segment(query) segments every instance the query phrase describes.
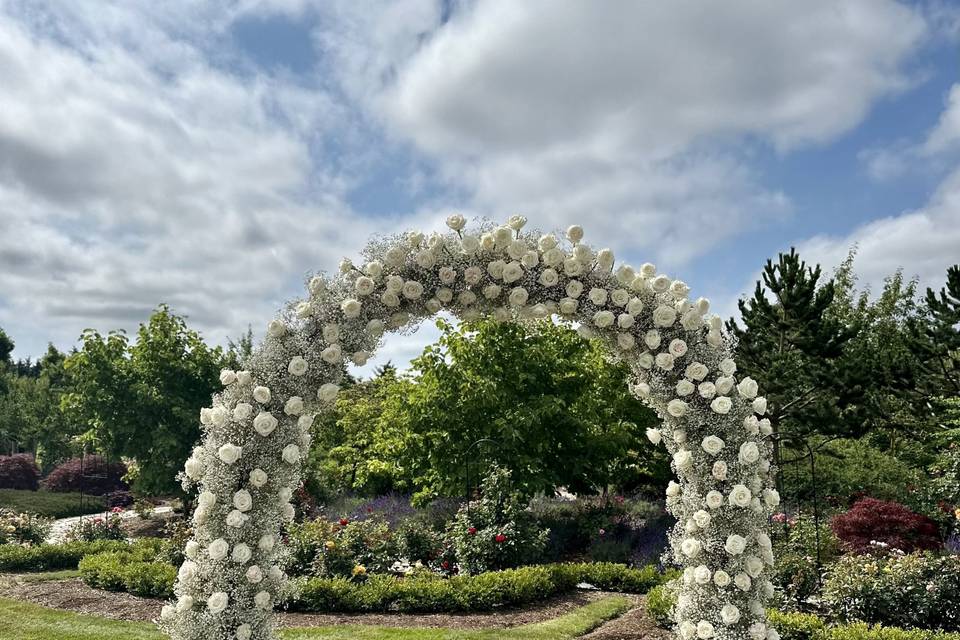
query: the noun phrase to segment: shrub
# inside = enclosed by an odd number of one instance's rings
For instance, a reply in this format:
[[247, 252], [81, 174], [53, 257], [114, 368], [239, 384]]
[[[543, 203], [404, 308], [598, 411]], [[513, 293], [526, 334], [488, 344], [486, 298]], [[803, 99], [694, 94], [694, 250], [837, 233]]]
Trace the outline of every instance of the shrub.
[[173, 594], [173, 587], [177, 572], [174, 566], [165, 562], [155, 561], [159, 545], [155, 544], [138, 544], [119, 551], [111, 551], [89, 555], [80, 560], [78, 567], [81, 577], [85, 583], [93, 587], [113, 591], [125, 591], [143, 597], [171, 598]]
[[49, 519], [26, 513], [18, 513], [5, 509], [0, 509], [0, 545], [11, 543], [33, 545], [43, 543], [51, 528], [51, 523]]
[[38, 572], [65, 569], [75, 569], [80, 561], [85, 555], [107, 551], [116, 551], [126, 549], [129, 545], [122, 541], [101, 541], [92, 542], [73, 542], [62, 544], [43, 544], [31, 547], [27, 547], [17, 544], [0, 545], [0, 572]]
[[819, 528], [821, 565], [818, 571], [817, 561], [817, 530], [812, 519], [807, 518], [796, 521], [784, 519], [785, 529], [775, 537], [775, 563], [772, 581], [783, 596], [781, 606], [789, 608], [798, 608], [820, 590], [823, 569], [836, 558], [840, 551], [839, 542], [827, 523], [821, 523]]
[[782, 640], [813, 640], [823, 638], [822, 632], [825, 628], [825, 624], [822, 618], [812, 614], [789, 612], [782, 612], [774, 610], [768, 610], [768, 623], [776, 629]]
[[82, 541], [89, 542], [99, 540], [124, 540], [126, 536], [121, 527], [121, 517], [116, 513], [111, 513], [107, 515], [88, 518], [83, 518], [67, 531], [64, 536], [67, 541]]
[[16, 454], [8, 456], [0, 456], [0, 488], [37, 491], [40, 472], [33, 456], [29, 454]]
[[672, 626], [674, 622], [674, 609], [677, 598], [676, 585], [671, 582], [656, 586], [647, 593], [646, 602], [646, 612], [652, 618], [662, 627], [668, 628]]
[[124, 508], [132, 506], [135, 501], [133, 494], [129, 491], [123, 490], [119, 490], [104, 494], [104, 500], [105, 508], [109, 509], [118, 508], [116, 507]]
[[846, 555], [834, 565], [823, 588], [823, 601], [835, 618], [841, 621], [859, 621], [911, 628], [940, 629], [951, 631], [960, 631], [960, 557], [917, 552], [907, 555], [896, 553], [877, 557], [870, 555]]
[[518, 492], [510, 490], [510, 471], [495, 467], [484, 479], [481, 484], [482, 498], [461, 507], [453, 521], [448, 526], [448, 538], [453, 549], [460, 573], [474, 574], [535, 563], [543, 557], [549, 531], [540, 528]]
[[425, 565], [429, 565], [439, 560], [443, 554], [445, 543], [443, 534], [435, 530], [425, 523], [416, 519], [410, 519], [402, 523], [396, 532], [394, 545], [399, 556], [406, 559], [410, 563], [421, 563]]
[[84, 493], [92, 495], [102, 495], [119, 490], [124, 490], [128, 488], [122, 477], [128, 472], [126, 466], [120, 462], [110, 462], [98, 455], [93, 455], [82, 458], [71, 459], [54, 468], [42, 482], [43, 487], [51, 491], [61, 492], [78, 491], [82, 489]]
[[942, 545], [937, 524], [929, 518], [913, 512], [899, 503], [886, 502], [872, 498], [862, 498], [846, 513], [835, 516], [831, 521], [831, 528], [844, 546], [853, 551], [860, 553], [868, 551], [878, 543], [906, 552], [928, 549], [939, 549]]
[[[382, 611], [417, 612], [455, 612], [486, 611], [500, 607], [521, 605], [575, 589], [578, 583], [597, 579], [587, 564], [551, 564], [446, 578], [427, 573], [416, 573], [409, 577], [374, 575], [361, 582], [353, 581], [343, 577], [306, 579], [301, 585], [296, 599], [288, 603], [291, 608], [306, 611], [331, 612], [365, 612]], [[630, 590], [651, 587], [667, 578], [651, 567], [632, 569], [621, 565], [618, 569], [608, 565], [597, 570], [605, 589], [616, 590], [618, 585]]]

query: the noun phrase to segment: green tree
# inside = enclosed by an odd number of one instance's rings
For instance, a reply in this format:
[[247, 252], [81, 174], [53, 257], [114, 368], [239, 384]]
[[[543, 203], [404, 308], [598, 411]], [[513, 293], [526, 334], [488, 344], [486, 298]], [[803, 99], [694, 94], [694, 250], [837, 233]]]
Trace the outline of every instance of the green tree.
[[2, 328], [0, 328], [0, 370], [11, 365], [11, 355], [15, 345], [14, 341], [8, 336]]
[[914, 344], [921, 356], [922, 365], [928, 375], [929, 391], [930, 395], [951, 396], [960, 396], [960, 264], [948, 268], [946, 285], [937, 292], [929, 288], [926, 292], [925, 303], [927, 315], [926, 321], [916, 323], [913, 327]]
[[224, 361], [222, 349], [208, 347], [197, 332], [189, 329], [183, 318], [173, 314], [166, 305], [161, 305], [139, 329], [136, 342], [131, 345], [125, 332], [115, 331], [104, 336], [93, 330], [86, 330], [81, 336], [82, 348], [66, 359], [65, 368], [70, 379], [71, 391], [63, 397], [63, 407], [68, 416], [91, 431], [106, 453], [110, 455], [132, 457], [138, 462], [139, 472], [134, 484], [138, 490], [149, 493], [166, 493], [179, 491], [175, 477], [200, 435], [198, 415], [200, 408], [209, 404], [212, 393], [219, 388], [218, 375]]
[[[494, 464], [511, 470], [514, 486], [528, 494], [565, 487], [578, 492], [603, 491], [613, 483], [635, 487], [654, 477], [664, 478], [667, 466], [649, 447], [641, 446], [644, 428], [656, 423], [658, 418], [627, 390], [629, 371], [624, 363], [609, 363], [603, 346], [586, 340], [567, 327], [547, 321], [528, 326], [484, 320], [464, 323], [457, 329], [441, 319], [442, 338], [413, 361], [414, 378], [390, 384], [382, 404], [380, 442], [392, 447], [402, 470], [410, 476], [422, 499], [436, 495], [457, 495], [463, 491], [467, 462], [478, 475]], [[472, 444], [484, 438], [494, 443], [468, 450]]]

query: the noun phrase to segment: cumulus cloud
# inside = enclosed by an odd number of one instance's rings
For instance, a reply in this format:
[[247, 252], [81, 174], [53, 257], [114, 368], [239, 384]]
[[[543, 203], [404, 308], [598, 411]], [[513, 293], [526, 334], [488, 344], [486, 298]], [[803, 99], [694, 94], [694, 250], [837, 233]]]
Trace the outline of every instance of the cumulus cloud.
[[886, 277], [901, 269], [907, 277], [917, 277], [922, 287], [938, 288], [944, 285], [946, 269], [960, 260], [960, 169], [956, 169], [942, 184], [924, 207], [894, 216], [874, 220], [855, 229], [845, 236], [818, 235], [799, 244], [798, 251], [809, 262], [832, 266], [837, 265], [845, 258], [851, 246], [857, 245], [855, 268], [862, 283], [878, 291]]

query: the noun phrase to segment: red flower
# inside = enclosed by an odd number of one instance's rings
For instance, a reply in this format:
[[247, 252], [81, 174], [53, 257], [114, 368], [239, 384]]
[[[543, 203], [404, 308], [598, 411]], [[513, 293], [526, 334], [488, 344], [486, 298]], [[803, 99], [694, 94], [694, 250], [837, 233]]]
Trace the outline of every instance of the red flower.
[[350, 521], [346, 518], [342, 518], [339, 520], [339, 524], [342, 526], [346, 526], [349, 522]]
[[477, 533], [477, 529], [474, 527], [469, 527], [468, 532], [469, 535], [474, 535]]
[[448, 561], [443, 561], [441, 564], [442, 568], [446, 570], [447, 569], [449, 569], [449, 565], [450, 566]]
[[367, 513], [373, 513], [373, 508], [370, 506], [369, 505], [366, 509]]
[[501, 543], [506, 542], [507, 538], [504, 534], [500, 533], [502, 534], [498, 534], [495, 536], [495, 540], [497, 543]]

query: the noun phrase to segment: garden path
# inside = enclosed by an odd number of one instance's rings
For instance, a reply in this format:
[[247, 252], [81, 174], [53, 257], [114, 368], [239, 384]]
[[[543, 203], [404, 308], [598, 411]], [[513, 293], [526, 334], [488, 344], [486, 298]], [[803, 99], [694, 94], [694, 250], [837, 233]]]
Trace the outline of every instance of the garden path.
[[[103, 514], [90, 514], [59, 519], [55, 520], [52, 524], [50, 532], [46, 538], [46, 542], [51, 543], [58, 543], [63, 542], [66, 534], [69, 530], [83, 519], [102, 517]], [[130, 520], [139, 517], [135, 511], [127, 509], [118, 515], [124, 520]], [[168, 514], [172, 512], [172, 507], [168, 506], [159, 506], [154, 508], [153, 514], [158, 515]]]

